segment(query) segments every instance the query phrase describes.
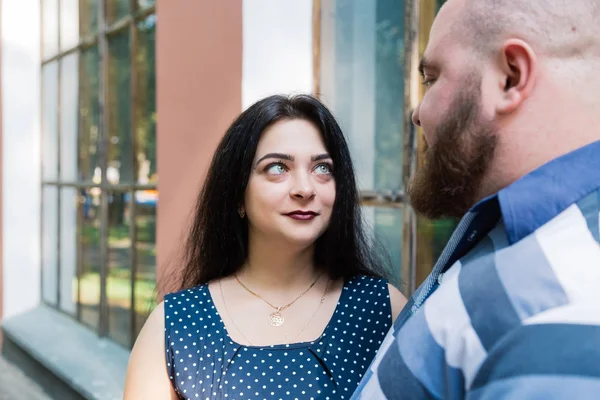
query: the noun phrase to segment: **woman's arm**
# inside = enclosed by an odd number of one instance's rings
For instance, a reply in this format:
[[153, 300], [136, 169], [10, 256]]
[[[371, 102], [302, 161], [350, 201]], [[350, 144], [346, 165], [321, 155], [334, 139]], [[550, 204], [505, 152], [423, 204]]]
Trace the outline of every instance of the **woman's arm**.
[[167, 371], [165, 353], [166, 355], [164, 336], [164, 304], [160, 303], [148, 318], [137, 339], [130, 356], [125, 385], [124, 400], [138, 400], [154, 399], [177, 400], [178, 398], [171, 384]]
[[390, 297], [390, 301], [392, 310], [392, 321], [394, 322], [407, 302], [407, 300], [401, 292], [392, 285], [388, 283], [388, 288]]

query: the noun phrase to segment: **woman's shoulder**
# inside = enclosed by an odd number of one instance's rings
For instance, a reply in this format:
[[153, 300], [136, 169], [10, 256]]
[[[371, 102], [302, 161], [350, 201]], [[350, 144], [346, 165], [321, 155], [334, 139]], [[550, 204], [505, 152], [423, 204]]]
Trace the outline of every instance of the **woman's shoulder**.
[[207, 283], [190, 288], [180, 290], [166, 294], [163, 299], [164, 305], [164, 314], [167, 319], [172, 318], [176, 315], [183, 315], [205, 309], [212, 302]]
[[370, 303], [372, 299], [389, 299], [389, 285], [386, 279], [379, 277], [364, 275], [356, 275], [344, 283], [343, 290], [347, 295], [340, 298], [350, 302], [363, 302]]
[[383, 301], [393, 320], [394, 320], [405, 305], [407, 301], [406, 297], [394, 286], [385, 278], [363, 275], [357, 275], [345, 283], [345, 288], [351, 295], [346, 298], [346, 301], [364, 303], [365, 306], [370, 304], [376, 306], [381, 304], [379, 298]]
[[346, 282], [346, 287], [356, 288], [360, 287], [365, 288], [387, 288], [389, 283], [385, 278], [374, 276], [359, 274], [351, 278]]
[[362, 275], [358, 275], [348, 282], [353, 292], [358, 292], [363, 295], [374, 298], [385, 298], [385, 304], [389, 306], [389, 309], [393, 322], [407, 303], [407, 299], [397, 288], [384, 278]]
[[167, 305], [169, 303], [173, 304], [175, 303], [182, 304], [183, 301], [190, 302], [196, 299], [196, 302], [205, 300], [208, 295], [207, 284], [202, 284], [193, 287], [179, 290], [167, 293], [164, 297], [164, 301]]

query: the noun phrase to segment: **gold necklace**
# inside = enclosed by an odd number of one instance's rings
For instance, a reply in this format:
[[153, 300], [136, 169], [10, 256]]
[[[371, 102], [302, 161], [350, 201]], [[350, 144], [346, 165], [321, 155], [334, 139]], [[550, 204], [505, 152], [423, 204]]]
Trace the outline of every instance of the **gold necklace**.
[[219, 283], [220, 291], [222, 300], [225, 310], [225, 311], [228, 315], [232, 323], [235, 328], [240, 334], [251, 346], [255, 346], [243, 333], [241, 329], [238, 327], [233, 318], [233, 317], [229, 311], [227, 306], [223, 292], [221, 280], [220, 278]]
[[328, 293], [329, 285], [331, 281], [328, 279], [325, 289], [318, 305], [315, 311], [312, 315], [307, 321], [301, 330], [290, 340], [288, 340], [287, 335], [285, 335], [286, 341], [290, 344], [294, 342], [307, 327], [314, 318], [320, 309], [322, 304], [324, 303], [327, 293]]
[[[320, 309], [325, 300], [327, 293], [328, 295], [329, 285], [331, 281], [328, 278], [327, 284], [324, 291], [319, 303], [315, 311], [312, 315], [307, 321], [303, 327], [294, 337], [291, 341], [287, 339], [289, 338], [285, 334], [286, 343], [290, 344], [303, 332], [314, 318]], [[219, 286], [221, 297], [226, 313], [229, 317], [234, 327], [238, 332], [246, 341], [251, 347], [256, 345], [246, 337], [242, 331], [235, 322], [230, 312], [229, 312], [223, 291], [222, 286], [221, 280], [219, 280]]]
[[244, 289], [270, 306], [276, 310], [269, 314], [269, 324], [274, 327], [280, 327], [286, 321], [280, 312], [286, 309], [292, 305], [309, 291], [317, 282], [320, 279], [324, 272], [323, 271], [312, 283], [309, 287], [291, 302], [283, 306], [278, 307], [274, 305], [264, 298], [250, 289], [240, 281], [237, 275], [238, 274], [234, 275], [237, 281]]

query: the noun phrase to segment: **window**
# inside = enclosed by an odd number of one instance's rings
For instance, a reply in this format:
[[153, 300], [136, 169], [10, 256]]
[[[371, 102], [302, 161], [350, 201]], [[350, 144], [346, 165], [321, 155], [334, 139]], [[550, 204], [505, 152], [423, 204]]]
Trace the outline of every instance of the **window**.
[[42, 249], [42, 298], [45, 303], [73, 317], [102, 336], [106, 336], [127, 347], [131, 346], [154, 304], [156, 273], [156, 211], [158, 198], [156, 164], [155, 9], [153, 0], [42, 0]]
[[416, 65], [420, 50], [417, 36], [406, 37], [406, 33], [415, 29], [428, 32], [431, 21], [425, 22], [416, 7], [430, 7], [434, 16], [439, 0], [414, 1], [380, 0], [367, 1], [357, 0], [318, 0], [316, 10], [316, 41], [318, 58], [315, 64], [317, 72], [317, 93], [336, 115], [348, 140], [353, 157], [365, 212], [376, 238], [387, 250], [391, 258], [393, 282], [408, 296], [428, 273], [452, 230], [452, 222], [424, 221], [413, 213], [404, 194], [404, 187], [418, 160], [418, 151], [421, 146], [417, 131], [410, 121], [410, 115], [419, 95]]

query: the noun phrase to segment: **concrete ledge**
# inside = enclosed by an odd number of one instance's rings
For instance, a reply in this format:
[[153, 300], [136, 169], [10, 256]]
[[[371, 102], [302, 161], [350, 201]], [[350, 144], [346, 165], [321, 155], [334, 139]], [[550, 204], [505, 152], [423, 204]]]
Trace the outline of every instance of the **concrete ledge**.
[[42, 400], [52, 400], [52, 397], [43, 391], [39, 384], [28, 377], [21, 370], [10, 363], [0, 355], [0, 399], [6, 400], [13, 399]]
[[[8, 359], [20, 366], [24, 363], [25, 354], [34, 360], [66, 385], [65, 389], [58, 390], [60, 385], [53, 384], [48, 376], [41, 376], [39, 381], [46, 391], [57, 398], [73, 398], [77, 395], [87, 400], [121, 400], [123, 396], [123, 389], [129, 353], [126, 349], [109, 340], [100, 338], [94, 333], [71, 318], [49, 307], [43, 305], [33, 310], [2, 322], [5, 343], [3, 351]], [[40, 369], [32, 366], [23, 365], [25, 372], [29, 374], [41, 374]], [[72, 388], [72, 394], [67, 393], [68, 388]]]

